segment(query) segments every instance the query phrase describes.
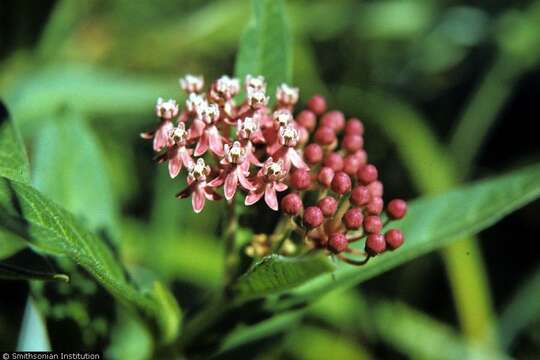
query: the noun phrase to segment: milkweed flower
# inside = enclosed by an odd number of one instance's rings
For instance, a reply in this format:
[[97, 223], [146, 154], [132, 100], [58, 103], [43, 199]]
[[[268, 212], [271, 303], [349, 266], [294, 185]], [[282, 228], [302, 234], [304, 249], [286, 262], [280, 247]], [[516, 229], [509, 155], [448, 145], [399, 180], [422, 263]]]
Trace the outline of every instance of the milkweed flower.
[[[174, 179], [184, 172], [188, 186], [176, 195], [181, 199], [191, 197], [193, 210], [198, 213], [203, 210], [206, 202], [224, 199], [230, 203], [239, 196], [246, 207], [261, 202], [274, 211], [280, 211], [291, 220], [296, 232], [302, 234], [302, 245], [323, 250], [351, 264], [363, 263], [347, 257], [343, 254], [358, 254], [349, 244], [362, 240], [366, 260], [383, 252], [397, 250], [404, 242], [404, 234], [398, 229], [384, 230], [387, 222], [400, 220], [406, 215], [407, 205], [404, 200], [394, 199], [385, 204], [384, 187], [375, 164], [369, 162], [364, 145], [365, 129], [361, 120], [354, 117], [347, 119], [344, 113], [338, 110], [329, 110], [325, 98], [317, 95], [307, 100], [305, 109], [295, 110], [300, 98], [300, 89], [284, 83], [270, 90], [264, 76], [247, 74], [242, 85], [239, 79], [225, 75], [212, 82], [205, 92], [203, 76], [187, 75], [179, 80], [180, 87], [187, 96], [182, 110], [174, 99], [165, 100], [158, 98], [155, 108], [158, 124], [156, 130], [140, 134], [143, 138], [152, 140], [157, 162], [167, 162], [170, 176]], [[272, 240], [283, 236], [265, 236], [246, 248], [246, 252], [254, 256], [261, 256], [272, 249]], [[286, 240], [288, 251], [295, 251], [303, 247]], [[270, 91], [275, 91], [275, 105], [271, 105]], [[245, 96], [239, 101], [241, 89]]]

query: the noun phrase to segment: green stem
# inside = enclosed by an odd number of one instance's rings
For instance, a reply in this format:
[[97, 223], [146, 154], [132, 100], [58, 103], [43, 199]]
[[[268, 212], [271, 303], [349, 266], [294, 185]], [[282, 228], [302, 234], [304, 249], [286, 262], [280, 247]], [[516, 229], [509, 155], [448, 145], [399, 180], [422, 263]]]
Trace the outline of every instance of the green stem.
[[238, 257], [236, 253], [236, 234], [238, 223], [235, 208], [235, 203], [229, 200], [226, 204], [224, 231], [224, 261], [225, 269], [224, 274], [226, 287], [231, 284], [236, 276], [238, 261]]

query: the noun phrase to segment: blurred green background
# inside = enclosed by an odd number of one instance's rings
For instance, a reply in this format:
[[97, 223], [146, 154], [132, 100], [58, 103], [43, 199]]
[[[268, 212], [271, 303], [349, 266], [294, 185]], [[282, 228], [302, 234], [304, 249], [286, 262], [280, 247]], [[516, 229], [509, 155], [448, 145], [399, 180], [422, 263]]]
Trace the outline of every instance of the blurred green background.
[[[0, 93], [28, 144], [34, 186], [77, 214], [114, 244], [123, 260], [140, 279], [162, 277], [172, 286], [183, 308], [195, 309], [221, 281], [220, 206], [210, 203], [203, 216], [193, 214], [189, 201], [175, 201], [174, 194], [183, 187], [182, 180], [170, 181], [165, 168], [154, 166], [149, 146], [137, 136], [154, 124], [153, 106], [157, 96], [181, 98], [177, 79], [185, 73], [204, 74], [206, 79], [232, 73], [240, 36], [250, 16], [249, 1], [160, 0], [151, 2], [115, 1], [4, 1], [0, 2]], [[411, 198], [443, 191], [464, 182], [538, 161], [540, 153], [536, 124], [540, 114], [537, 102], [540, 86], [540, 1], [416, 1], [286, 0], [294, 59], [293, 80], [301, 89], [301, 101], [318, 92], [326, 96], [331, 107], [361, 118], [367, 125], [366, 148], [380, 170], [386, 196]], [[455, 358], [463, 345], [470, 341], [505, 351], [513, 357], [530, 360], [540, 356], [540, 261], [538, 241], [540, 204], [537, 200], [479, 235], [479, 241], [464, 239], [442, 252], [425, 256], [352, 290], [323, 298], [286, 339], [260, 356], [300, 359], [334, 358]], [[70, 286], [35, 284], [31, 288], [38, 308], [46, 315], [50, 342], [55, 350], [105, 349], [111, 357], [130, 350], [144, 358], [150, 352], [149, 335], [114, 305], [113, 301], [82, 273]], [[16, 348], [29, 287], [22, 283], [2, 282], [0, 301], [0, 349]], [[23, 253], [14, 256], [47, 269], [49, 260]]]

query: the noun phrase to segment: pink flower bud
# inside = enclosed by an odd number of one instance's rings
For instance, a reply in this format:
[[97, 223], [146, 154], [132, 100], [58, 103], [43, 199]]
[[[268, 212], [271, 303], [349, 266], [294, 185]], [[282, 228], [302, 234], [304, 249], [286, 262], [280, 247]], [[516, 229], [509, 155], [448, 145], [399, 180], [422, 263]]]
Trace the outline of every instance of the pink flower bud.
[[371, 164], [367, 164], [358, 170], [357, 177], [360, 182], [365, 185], [366, 185], [378, 179], [378, 172], [377, 168], [373, 165]]
[[330, 235], [328, 243], [329, 250], [333, 252], [333, 253], [338, 254], [346, 250], [347, 250], [348, 245], [348, 241], [346, 236], [342, 233], [337, 232], [339, 233], [334, 233]]
[[307, 104], [308, 108], [316, 114], [319, 115], [325, 112], [327, 107], [325, 98], [323, 96], [319, 95], [315, 95], [310, 99], [309, 100]]
[[386, 243], [383, 235], [379, 234], [372, 234], [367, 237], [366, 243], [365, 246], [366, 253], [367, 251], [369, 255], [374, 256], [383, 252], [386, 250]]
[[358, 119], [356, 118], [352, 118], [348, 120], [346, 124], [345, 131], [346, 134], [350, 134], [363, 135], [364, 131], [364, 127], [363, 123]]
[[363, 224], [363, 216], [362, 211], [358, 208], [350, 208], [344, 215], [342, 220], [348, 230], [355, 230], [360, 228]]
[[373, 181], [375, 182], [370, 183], [367, 187], [372, 197], [382, 197], [383, 193], [383, 186], [382, 182], [378, 181]]
[[403, 232], [397, 229], [390, 229], [385, 235], [385, 239], [386, 243], [391, 250], [394, 250], [400, 247], [404, 242], [404, 237]]
[[298, 124], [306, 128], [307, 130], [312, 131], [315, 129], [317, 120], [315, 115], [312, 111], [308, 110], [303, 110], [297, 115], [296, 120]]
[[363, 206], [369, 203], [370, 198], [370, 194], [368, 188], [364, 186], [357, 186], [352, 190], [350, 200], [353, 205], [358, 206]]
[[300, 197], [297, 193], [290, 193], [288, 194], [282, 198], [281, 203], [281, 207], [285, 213], [292, 216], [297, 215], [299, 214], [302, 209], [303, 205], [302, 199]]
[[336, 153], [331, 153], [325, 158], [324, 162], [324, 166], [332, 168], [335, 172], [341, 171], [343, 168], [344, 163], [343, 162], [343, 158], [340, 154]]
[[317, 205], [321, 210], [323, 214], [325, 217], [329, 217], [333, 216], [336, 212], [337, 211], [338, 203], [336, 199], [334, 197], [330, 196], [326, 196], [320, 200]]
[[324, 217], [322, 212], [320, 208], [316, 206], [310, 206], [305, 209], [303, 217], [303, 222], [306, 227], [311, 228], [315, 228], [319, 226], [323, 223]]
[[300, 190], [304, 190], [308, 189], [311, 185], [311, 177], [309, 171], [305, 169], [296, 169], [291, 175], [289, 179], [290, 186], [294, 189]]
[[334, 177], [331, 184], [332, 186], [332, 190], [338, 194], [342, 195], [350, 191], [352, 184], [350, 177], [344, 172], [337, 172]]
[[363, 149], [356, 151], [353, 155], [358, 159], [360, 163], [360, 167], [361, 167], [367, 164], [368, 157], [366, 151]]
[[348, 135], [345, 135], [342, 141], [342, 145], [344, 149], [345, 149], [350, 153], [354, 153], [359, 150], [363, 148], [364, 142], [363, 137], [359, 135], [350, 134], [346, 134]]
[[328, 167], [323, 167], [319, 172], [317, 178], [319, 182], [320, 183], [326, 187], [329, 187], [334, 177], [335, 173], [333, 169]]
[[345, 118], [343, 113], [339, 111], [330, 111], [322, 116], [321, 121], [321, 126], [327, 126], [332, 128], [337, 132], [339, 132], [344, 129], [345, 125]]
[[356, 176], [356, 174], [358, 170], [361, 165], [360, 160], [355, 155], [351, 154], [349, 154], [344, 158], [343, 163], [343, 171], [347, 173], [348, 175], [352, 177]]
[[316, 142], [321, 145], [329, 145], [333, 143], [336, 139], [336, 134], [333, 128], [322, 126], [316, 130], [314, 137]]
[[383, 199], [380, 197], [372, 197], [366, 207], [366, 211], [370, 214], [377, 215], [381, 214], [383, 209], [384, 205]]
[[312, 144], [307, 145], [304, 150], [304, 158], [307, 163], [312, 165], [321, 162], [323, 157], [323, 151], [320, 145], [319, 145], [315, 143], [310, 143]]
[[404, 200], [400, 199], [393, 199], [388, 203], [387, 210], [388, 216], [392, 219], [396, 220], [397, 219], [401, 219], [406, 215], [407, 209], [407, 204]]
[[379, 234], [382, 228], [382, 222], [380, 216], [370, 215], [364, 218], [363, 225], [365, 232], [372, 234]]

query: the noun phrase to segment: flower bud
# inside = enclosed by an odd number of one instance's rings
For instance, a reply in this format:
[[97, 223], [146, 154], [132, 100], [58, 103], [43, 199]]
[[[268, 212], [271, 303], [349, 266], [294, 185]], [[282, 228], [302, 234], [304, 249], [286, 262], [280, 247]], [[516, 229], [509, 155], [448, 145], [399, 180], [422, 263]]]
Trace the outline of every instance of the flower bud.
[[315, 228], [319, 226], [323, 223], [324, 217], [322, 212], [320, 208], [316, 206], [310, 206], [305, 209], [303, 217], [303, 222], [306, 227], [311, 228]]
[[393, 199], [388, 203], [387, 210], [388, 215], [391, 219], [398, 220], [396, 219], [401, 219], [406, 215], [407, 209], [407, 204], [404, 200], [400, 199]]
[[359, 150], [363, 148], [364, 142], [363, 137], [359, 135], [350, 134], [346, 134], [348, 135], [345, 135], [342, 141], [342, 145], [344, 149], [345, 149], [350, 153], [354, 153]]
[[381, 214], [384, 206], [384, 202], [382, 198], [380, 197], [371, 197], [370, 201], [369, 202], [366, 207], [367, 214], [368, 213], [373, 215], [377, 215]]
[[325, 158], [324, 162], [324, 166], [332, 168], [335, 172], [341, 171], [343, 168], [343, 158], [340, 154], [336, 153], [331, 153]]
[[337, 210], [338, 204], [337, 200], [334, 197], [330, 196], [326, 196], [320, 200], [317, 205], [321, 210], [324, 216], [327, 217], [331, 217], [335, 214]]
[[311, 143], [305, 147], [303, 154], [304, 154], [304, 158], [307, 163], [312, 165], [321, 162], [323, 157], [323, 151], [320, 145], [319, 145], [315, 143]]
[[339, 233], [334, 233], [330, 235], [328, 243], [329, 250], [330, 249], [333, 253], [338, 254], [346, 250], [347, 250], [348, 245], [348, 241], [346, 236], [342, 233], [338, 232]]
[[317, 120], [315, 115], [312, 111], [308, 110], [302, 110], [296, 117], [296, 122], [310, 131], [312, 131], [315, 129]]
[[366, 233], [375, 234], [381, 233], [380, 232], [382, 228], [382, 222], [380, 216], [370, 215], [364, 218], [363, 225], [364, 229]]
[[366, 151], [363, 149], [357, 151], [353, 154], [351, 155], [355, 156], [358, 159], [360, 163], [360, 167], [362, 167], [367, 164], [368, 157]]
[[404, 240], [404, 237], [403, 232], [397, 229], [391, 229], [385, 233], [385, 239], [386, 243], [391, 250], [394, 250], [398, 248], [403, 244]]
[[327, 107], [325, 98], [323, 96], [319, 95], [315, 95], [310, 99], [309, 100], [307, 104], [308, 108], [316, 114], [319, 115], [325, 112]]
[[337, 132], [339, 132], [344, 129], [345, 125], [345, 118], [343, 113], [339, 111], [330, 111], [323, 115], [321, 119], [321, 126], [327, 126], [332, 128]]
[[378, 181], [373, 181], [375, 182], [370, 183], [367, 187], [369, 191], [372, 198], [375, 197], [382, 197], [383, 193], [383, 186], [382, 182]]
[[358, 180], [363, 184], [366, 185], [378, 179], [378, 172], [377, 168], [373, 165], [371, 164], [367, 164], [359, 169], [357, 175]]
[[345, 131], [346, 134], [350, 134], [363, 135], [364, 131], [364, 127], [363, 123], [358, 119], [356, 118], [352, 118], [348, 120], [346, 124]]
[[350, 177], [344, 172], [337, 172], [334, 177], [331, 184], [332, 186], [332, 190], [338, 194], [342, 195], [350, 191], [352, 184]]
[[333, 128], [328, 127], [324, 126], [320, 126], [316, 131], [314, 137], [316, 142], [321, 145], [329, 145], [333, 143], [336, 139], [336, 134]]
[[323, 167], [319, 172], [317, 178], [319, 182], [320, 183], [326, 187], [329, 187], [331, 184], [335, 174], [334, 170], [328, 167]]
[[360, 228], [363, 224], [363, 216], [362, 211], [358, 208], [350, 208], [344, 215], [342, 220], [348, 230], [355, 230]]
[[363, 206], [369, 203], [370, 198], [370, 194], [368, 188], [364, 186], [356, 186], [352, 191], [351, 193], [350, 200], [353, 205], [358, 206]]
[[360, 160], [355, 155], [351, 154], [349, 154], [344, 158], [343, 163], [343, 171], [347, 173], [348, 175], [352, 177], [356, 176], [356, 174], [361, 165]]
[[299, 214], [302, 209], [303, 205], [303, 203], [301, 197], [296, 193], [290, 193], [288, 194], [282, 198], [281, 203], [281, 207], [285, 213], [292, 216], [297, 215]]
[[294, 189], [300, 190], [304, 190], [308, 189], [311, 185], [311, 176], [308, 170], [304, 169], [296, 169], [291, 175], [289, 180], [290, 186]]
[[367, 237], [366, 243], [365, 246], [366, 253], [367, 251], [370, 256], [375, 256], [385, 251], [386, 249], [386, 243], [383, 235], [379, 234], [372, 234]]

